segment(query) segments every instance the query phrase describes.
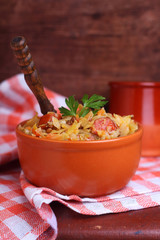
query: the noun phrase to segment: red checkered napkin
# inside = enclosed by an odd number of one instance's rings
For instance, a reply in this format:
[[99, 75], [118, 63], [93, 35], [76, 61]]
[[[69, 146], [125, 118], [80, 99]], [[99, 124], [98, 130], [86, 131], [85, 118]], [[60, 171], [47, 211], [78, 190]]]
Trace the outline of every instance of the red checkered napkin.
[[41, 236], [40, 240], [41, 239], [56, 239], [56, 233], [47, 221], [46, 219], [52, 214], [52, 220], [51, 218], [52, 223], [56, 228], [56, 220], [53, 213], [48, 205], [43, 206], [43, 217], [40, 217], [39, 213], [38, 213], [33, 205], [31, 205], [25, 196], [21, 188], [19, 179], [20, 169], [16, 169], [11, 171], [0, 174], [0, 239], [5, 240], [21, 240], [19, 239], [28, 240], [34, 240]]
[[[15, 159], [18, 157], [17, 152], [17, 146], [15, 133], [15, 129], [16, 125], [22, 121], [30, 118], [34, 116], [35, 112], [38, 112], [40, 115], [40, 109], [36, 99], [35, 98], [25, 82], [23, 74], [20, 74], [13, 77], [8, 80], [4, 81], [0, 84], [0, 165], [7, 162]], [[58, 94], [47, 89], [45, 89], [46, 94], [51, 101], [55, 108], [55, 109], [61, 106], [61, 105], [65, 105], [65, 98]]]
[[0, 239], [6, 240], [10, 239], [17, 240], [23, 239], [24, 240], [34, 240], [40, 237], [40, 239], [56, 239], [57, 233], [57, 225], [56, 218], [49, 204], [53, 201], [58, 201], [73, 210], [81, 214], [92, 215], [96, 215], [121, 212], [146, 208], [160, 205], [160, 158], [142, 158], [138, 170], [128, 185], [121, 190], [113, 194], [96, 198], [81, 198], [75, 195], [69, 196], [64, 196], [47, 188], [39, 188], [32, 185], [27, 181], [22, 171], [19, 181], [20, 170], [16, 170], [9, 172], [1, 173], [0, 178]]

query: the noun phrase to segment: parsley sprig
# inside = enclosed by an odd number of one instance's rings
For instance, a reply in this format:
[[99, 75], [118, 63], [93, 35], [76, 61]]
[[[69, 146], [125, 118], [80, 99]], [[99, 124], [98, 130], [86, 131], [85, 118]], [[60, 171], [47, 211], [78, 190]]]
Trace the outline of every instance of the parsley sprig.
[[59, 108], [60, 111], [63, 116], [76, 116], [76, 113], [78, 108], [79, 102], [75, 100], [74, 96], [70, 96], [69, 98], [68, 96], [68, 100], [66, 97], [65, 101], [67, 106], [68, 106], [69, 110], [67, 108], [63, 107]]
[[[85, 94], [81, 100], [83, 104], [83, 106], [79, 113], [78, 112], [79, 117], [83, 117], [88, 114], [90, 110], [92, 110], [94, 114], [108, 102], [103, 100], [105, 100], [105, 97], [95, 94], [94, 94], [89, 98], [88, 94]], [[71, 97], [67, 97], [69, 98], [65, 100], [66, 104], [67, 105], [69, 109], [68, 109], [64, 107], [59, 108], [60, 112], [61, 112], [62, 116], [75, 116], [77, 115], [78, 105], [79, 107], [79, 102], [76, 100], [75, 100], [74, 96], [70, 96]]]

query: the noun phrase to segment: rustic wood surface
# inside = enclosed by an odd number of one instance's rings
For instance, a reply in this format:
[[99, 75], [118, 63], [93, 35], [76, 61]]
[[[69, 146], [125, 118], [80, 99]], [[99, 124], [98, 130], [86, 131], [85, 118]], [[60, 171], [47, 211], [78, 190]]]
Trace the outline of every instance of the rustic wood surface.
[[29, 0], [25, 1], [21, 0], [0, 0], [0, 81], [20, 72], [10, 47], [10, 40], [17, 35], [22, 35], [26, 38], [36, 65], [40, 73], [41, 78], [44, 85], [64, 95], [70, 95], [74, 94], [79, 98], [86, 92], [90, 94], [97, 93], [108, 96], [108, 81], [132, 80], [137, 81], [159, 81], [160, 77], [160, 0], [111, 0], [91, 0], [93, 1], [85, 0], [41, 0], [35, 1]]
[[58, 203], [53, 203], [52, 207], [56, 215], [58, 223], [59, 234], [58, 235], [57, 240], [72, 240], [70, 239], [77, 240], [160, 240], [160, 207], [149, 208], [141, 210], [125, 212], [126, 213], [109, 214], [98, 216], [89, 216], [81, 215], [71, 210], [65, 206]]

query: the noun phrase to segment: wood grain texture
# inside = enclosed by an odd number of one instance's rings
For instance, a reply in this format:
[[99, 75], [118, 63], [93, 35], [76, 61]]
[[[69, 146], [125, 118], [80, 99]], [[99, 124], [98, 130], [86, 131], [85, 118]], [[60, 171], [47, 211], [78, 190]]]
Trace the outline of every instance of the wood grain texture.
[[97, 93], [108, 97], [108, 82], [125, 80], [128, 81], [160, 81], [160, 0], [111, 0], [91, 0], [47, 0], [29, 1], [17, 0], [0, 0], [0, 16], [0, 81], [18, 73], [19, 71], [9, 45], [11, 39], [17, 35], [22, 35], [26, 38], [29, 45], [36, 65], [44, 85], [66, 96], [74, 94], [79, 98], [85, 93]]
[[57, 239], [58, 240], [72, 240], [70, 239], [79, 240], [160, 240], [160, 227], [159, 229], [160, 221], [160, 207], [149, 208], [141, 210], [114, 214], [108, 214], [97, 216], [90, 216], [82, 215], [73, 211], [65, 206], [58, 203], [53, 203], [52, 207], [56, 215], [58, 223], [58, 229], [59, 233]]

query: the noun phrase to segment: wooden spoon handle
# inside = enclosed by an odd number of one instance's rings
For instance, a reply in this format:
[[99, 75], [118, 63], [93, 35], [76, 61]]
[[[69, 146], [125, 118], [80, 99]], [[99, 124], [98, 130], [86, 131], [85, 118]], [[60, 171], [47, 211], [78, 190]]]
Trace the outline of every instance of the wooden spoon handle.
[[48, 112], [55, 112], [55, 110], [53, 106], [48, 99], [44, 91], [44, 89], [40, 78], [37, 70], [36, 70], [34, 62], [33, 62], [31, 54], [27, 45], [24, 37], [18, 36], [19, 37], [15, 37], [11, 42], [11, 47], [14, 52], [14, 54], [18, 61], [18, 65], [20, 66], [22, 73], [24, 73], [25, 80], [27, 84], [35, 96], [40, 106], [40, 107], [42, 114], [46, 114]]

